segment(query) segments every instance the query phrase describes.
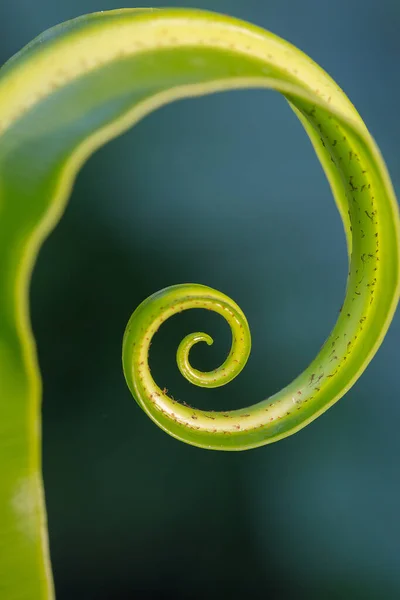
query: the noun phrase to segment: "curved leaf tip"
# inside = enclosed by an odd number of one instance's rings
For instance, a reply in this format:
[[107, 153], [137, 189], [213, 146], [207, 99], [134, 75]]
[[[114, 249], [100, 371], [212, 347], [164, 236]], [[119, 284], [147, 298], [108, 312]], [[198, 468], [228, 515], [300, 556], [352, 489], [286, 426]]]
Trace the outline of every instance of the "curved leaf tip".
[[328, 178], [347, 235], [349, 256], [349, 277], [342, 312], [316, 359], [295, 380], [271, 398], [240, 410], [224, 412], [200, 411], [174, 399], [154, 381], [147, 363], [151, 339], [167, 317], [192, 307], [217, 311], [232, 327], [232, 343], [226, 362], [206, 374], [190, 365], [190, 350], [195, 343], [213, 341], [206, 333], [197, 332], [184, 339], [176, 352], [181, 373], [193, 383], [211, 388], [229, 381], [243, 369], [250, 351], [251, 337], [245, 315], [234, 301], [214, 289], [196, 284], [173, 285], [144, 301], [131, 316], [123, 340], [123, 366], [127, 383], [139, 405], [163, 429], [180, 440], [208, 449], [237, 450], [252, 448], [281, 439], [303, 428], [338, 400], [354, 384], [376, 352], [391, 322], [399, 297], [399, 213], [391, 182], [379, 150], [355, 109], [333, 80], [301, 51], [269, 32], [229, 17], [187, 9], [127, 9], [84, 16], [58, 26], [35, 39], [0, 69], [0, 318], [0, 469], [3, 475], [0, 502], [0, 582], [6, 598], [49, 599], [54, 596], [48, 557], [46, 522], [41, 479], [40, 434], [40, 402], [41, 386], [34, 341], [29, 321], [28, 294], [30, 275], [40, 246], [62, 214], [77, 172], [90, 153], [161, 105], [181, 98], [246, 87], [275, 89], [286, 98], [304, 126]]

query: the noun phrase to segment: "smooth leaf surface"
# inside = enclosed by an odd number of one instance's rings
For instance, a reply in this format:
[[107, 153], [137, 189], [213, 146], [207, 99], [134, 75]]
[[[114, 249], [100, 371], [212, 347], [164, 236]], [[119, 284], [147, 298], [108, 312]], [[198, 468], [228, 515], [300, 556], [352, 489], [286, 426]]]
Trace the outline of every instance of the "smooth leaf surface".
[[176, 438], [204, 448], [235, 450], [250, 448], [276, 441], [304, 427], [345, 394], [367, 366], [385, 335], [399, 298], [399, 220], [397, 204], [386, 167], [373, 140], [354, 107], [329, 76], [299, 50], [270, 33], [234, 19], [200, 11], [129, 9], [85, 16], [54, 28], [33, 41], [0, 70], [0, 467], [2, 473], [0, 503], [0, 591], [5, 598], [50, 598], [54, 595], [49, 565], [40, 458], [40, 408], [41, 384], [29, 319], [28, 298], [29, 279], [40, 245], [61, 216], [78, 170], [92, 152], [158, 107], [175, 99], [246, 87], [273, 89], [283, 94], [301, 120], [329, 180], [346, 232], [349, 256], [349, 275], [345, 300], [336, 325], [312, 364], [281, 392], [254, 406], [228, 412], [200, 411], [175, 401], [152, 378], [147, 364], [151, 338], [165, 319], [188, 308], [206, 308], [220, 313], [231, 325], [233, 336], [231, 352], [221, 367], [206, 374], [192, 368], [189, 361], [190, 348], [199, 341], [212, 342], [208, 335], [199, 332], [185, 339], [178, 350], [178, 363], [183, 374], [196, 384], [211, 388], [229, 381], [243, 368], [250, 350], [250, 332], [241, 309], [221, 292], [193, 284], [173, 286], [144, 301], [132, 316], [124, 336], [123, 363], [126, 380], [138, 403], [157, 424]]

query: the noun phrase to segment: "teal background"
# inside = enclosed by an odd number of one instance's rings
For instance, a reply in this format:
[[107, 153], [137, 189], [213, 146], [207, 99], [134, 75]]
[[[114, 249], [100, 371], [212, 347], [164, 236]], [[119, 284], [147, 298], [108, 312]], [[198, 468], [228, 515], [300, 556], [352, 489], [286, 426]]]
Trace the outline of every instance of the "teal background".
[[[397, 599], [400, 595], [400, 545], [399, 400], [400, 318], [397, 314], [382, 348], [360, 381], [338, 404], [305, 430], [277, 444], [239, 454], [208, 452], [179, 443], [154, 426], [133, 401], [123, 379], [120, 356], [123, 331], [131, 312], [147, 295], [169, 284], [192, 281], [218, 288], [238, 302], [248, 317], [253, 337], [253, 350], [247, 367], [234, 383], [216, 390], [199, 390], [182, 380], [173, 361], [177, 345], [187, 332], [200, 329], [215, 335], [215, 346], [193, 350], [193, 364], [208, 370], [224, 359], [230, 335], [217, 316], [195, 310], [165, 324], [151, 349], [155, 379], [177, 397], [201, 408], [235, 408], [261, 400], [290, 382], [314, 357], [336, 319], [346, 283], [346, 250], [343, 230], [327, 183], [304, 131], [282, 98], [271, 92], [252, 90], [182, 101], [159, 110], [93, 156], [79, 175], [66, 214], [41, 251], [32, 283], [32, 316], [44, 382], [44, 472], [53, 566], [58, 599], [233, 598]], [[338, 0], [334, 3], [317, 0], [197, 0], [178, 4], [224, 12], [261, 25], [299, 46], [334, 77], [357, 107], [380, 146], [397, 190], [400, 183], [398, 102], [400, 86], [398, 73], [400, 6], [396, 0]], [[0, 0], [0, 64], [47, 27], [84, 13], [120, 7], [119, 3], [94, 0], [15, 0], [11, 3]]]

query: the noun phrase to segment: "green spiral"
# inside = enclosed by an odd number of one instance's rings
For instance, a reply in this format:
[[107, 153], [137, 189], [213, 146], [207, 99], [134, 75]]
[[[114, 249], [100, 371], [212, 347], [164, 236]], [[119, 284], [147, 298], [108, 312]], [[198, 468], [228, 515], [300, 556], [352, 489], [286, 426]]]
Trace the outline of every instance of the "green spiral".
[[272, 397], [239, 410], [225, 412], [199, 411], [172, 399], [152, 378], [148, 363], [150, 341], [164, 320], [183, 309], [204, 308], [218, 312], [232, 328], [232, 345], [225, 363], [205, 374], [190, 366], [190, 350], [196, 342], [213, 342], [206, 333], [194, 333], [184, 339], [177, 350], [178, 365], [183, 375], [198, 386], [213, 387], [230, 381], [245, 365], [251, 344], [247, 321], [239, 307], [223, 294], [205, 286], [186, 284], [162, 290], [141, 304], [130, 319], [123, 342], [123, 365], [127, 383], [140, 406], [160, 427], [178, 439], [209, 449], [241, 450], [276, 441], [299, 430], [321, 414], [348, 391], [365, 369], [385, 336], [399, 299], [399, 212], [389, 175], [375, 142], [351, 102], [326, 73], [297, 48], [269, 32], [232, 18], [202, 11], [179, 9], [129, 9], [90, 14], [57, 26], [35, 39], [0, 69], [0, 580], [0, 594], [7, 599], [48, 600], [54, 597], [47, 543], [47, 531], [41, 471], [41, 440], [40, 421], [41, 383], [34, 340], [31, 329], [28, 298], [30, 277], [40, 246], [63, 214], [75, 177], [85, 160], [104, 143], [122, 133], [156, 108], [178, 99], [240, 88], [272, 88], [283, 95], [305, 128], [328, 179], [345, 228], [349, 258], [349, 271], [345, 300], [337, 322], [316, 358], [293, 382]]

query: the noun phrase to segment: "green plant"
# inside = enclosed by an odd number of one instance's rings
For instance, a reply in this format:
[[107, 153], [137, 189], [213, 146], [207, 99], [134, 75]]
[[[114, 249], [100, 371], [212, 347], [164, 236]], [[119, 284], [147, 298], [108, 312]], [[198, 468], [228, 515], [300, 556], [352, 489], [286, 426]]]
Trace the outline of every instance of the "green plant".
[[140, 405], [157, 424], [177, 438], [204, 448], [235, 450], [255, 447], [283, 438], [308, 424], [346, 393], [367, 366], [386, 333], [399, 298], [399, 220], [397, 204], [387, 170], [374, 141], [351, 103], [329, 76], [299, 50], [268, 32], [231, 18], [194, 10], [127, 9], [85, 16], [58, 26], [40, 36], [4, 65], [0, 72], [0, 440], [1, 493], [0, 498], [0, 589], [3, 598], [48, 599], [54, 596], [48, 556], [46, 524], [41, 475], [40, 438], [40, 378], [29, 318], [28, 291], [31, 272], [40, 245], [61, 216], [78, 169], [92, 152], [158, 107], [179, 98], [238, 88], [272, 88], [282, 93], [303, 124], [329, 180], [346, 231], [349, 257], [349, 275], [346, 295], [339, 319], [315, 360], [301, 375], [277, 395], [249, 408], [225, 413], [200, 411], [174, 401], [153, 381], [147, 362], [150, 340], [162, 322], [176, 312], [196, 307], [214, 310], [228, 320], [233, 332], [232, 348], [225, 364], [210, 373], [200, 373], [189, 364], [189, 349], [198, 341], [213, 342], [208, 335], [199, 332], [184, 339], [178, 350], [178, 366], [189, 381], [210, 388], [229, 382], [244, 366], [250, 350], [250, 335], [244, 314], [232, 300], [212, 289], [190, 283], [165, 289], [141, 304], [130, 319], [123, 342], [123, 366], [128, 385]]

